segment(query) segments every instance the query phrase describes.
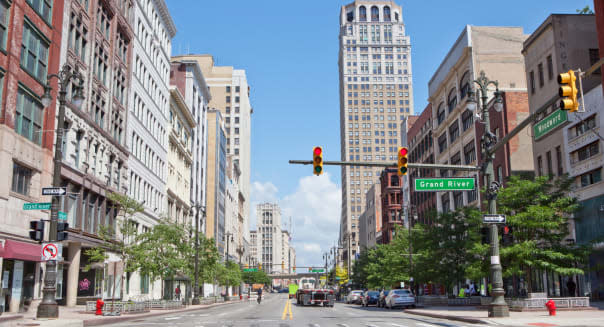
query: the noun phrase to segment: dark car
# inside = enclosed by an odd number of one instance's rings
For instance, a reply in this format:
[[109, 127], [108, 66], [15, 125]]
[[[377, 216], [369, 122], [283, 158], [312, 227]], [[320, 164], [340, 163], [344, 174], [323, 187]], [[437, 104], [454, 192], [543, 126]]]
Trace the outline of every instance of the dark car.
[[290, 290], [286, 288], [282, 288], [277, 292], [280, 293], [288, 293], [289, 291]]
[[380, 293], [378, 300], [377, 307], [385, 307], [385, 300], [389, 292], [389, 290], [382, 290]]
[[370, 305], [377, 305], [379, 298], [380, 293], [376, 291], [368, 291], [363, 294], [362, 298], [362, 302], [361, 304], [366, 307]]

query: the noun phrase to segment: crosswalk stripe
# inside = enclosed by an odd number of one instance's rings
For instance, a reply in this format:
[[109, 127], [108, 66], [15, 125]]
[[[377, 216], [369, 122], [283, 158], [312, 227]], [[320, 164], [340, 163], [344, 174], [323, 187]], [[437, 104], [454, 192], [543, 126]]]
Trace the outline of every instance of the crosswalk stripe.
[[406, 327], [408, 326], [392, 323], [391, 324], [392, 326], [397, 327]]
[[415, 324], [426, 327], [435, 327], [436, 325], [431, 324], [419, 323], [419, 322]]
[[181, 319], [181, 317], [166, 317], [165, 320], [170, 320]]

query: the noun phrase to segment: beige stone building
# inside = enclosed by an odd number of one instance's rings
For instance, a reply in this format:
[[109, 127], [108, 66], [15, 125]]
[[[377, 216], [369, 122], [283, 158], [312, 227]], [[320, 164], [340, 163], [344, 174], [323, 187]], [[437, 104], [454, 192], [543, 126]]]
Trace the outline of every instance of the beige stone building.
[[[458, 165], [462, 164], [477, 165], [480, 160], [481, 146], [480, 142], [482, 125], [478, 120], [476, 114], [466, 109], [469, 90], [478, 88], [472, 81], [478, 78], [482, 70], [490, 80], [497, 80], [501, 91], [526, 91], [526, 82], [524, 75], [524, 62], [521, 52], [522, 44], [527, 37], [520, 27], [487, 27], [466, 25], [429, 82], [429, 101], [431, 105], [435, 163]], [[530, 137], [522, 133], [518, 135], [520, 145], [513, 150], [512, 157], [502, 169], [501, 180], [513, 171], [533, 171], [533, 165], [530, 156]], [[460, 192], [436, 192], [437, 211], [446, 211], [469, 205], [480, 205], [480, 195], [478, 190]], [[453, 172], [440, 169], [435, 176], [454, 176], [459, 177], [470, 176], [480, 179], [476, 172]], [[525, 103], [525, 109], [508, 116], [514, 125], [529, 115]], [[508, 129], [504, 128], [498, 130], [494, 128], [493, 117], [491, 117], [493, 132], [500, 139]], [[493, 99], [494, 87], [489, 87], [488, 98]], [[507, 105], [506, 110], [518, 111], [517, 107]]]
[[189, 225], [193, 224], [190, 218], [191, 200], [190, 192], [191, 188], [191, 168], [193, 163], [192, 150], [193, 145], [192, 140], [193, 131], [196, 127], [196, 123], [189, 107], [187, 106], [183, 96], [177, 88], [173, 86], [170, 89], [170, 97], [169, 128], [168, 133], [169, 137], [167, 195], [168, 199], [167, 210], [167, 216], [178, 224]]
[[226, 242], [230, 240], [231, 234], [227, 237], [225, 229], [225, 202], [227, 182], [226, 176], [227, 172], [226, 141], [224, 126], [224, 122], [220, 111], [213, 109], [209, 109], [207, 114], [208, 120], [207, 174], [206, 194], [207, 194], [205, 233], [207, 237], [215, 239], [219, 252], [223, 256], [227, 255], [227, 251]]
[[[244, 246], [249, 238], [250, 193], [251, 155], [251, 115], [253, 111], [250, 101], [250, 89], [248, 84], [245, 70], [237, 69], [231, 66], [216, 66], [212, 55], [198, 55], [178, 56], [177, 58], [197, 61], [207, 82], [211, 96], [208, 106], [221, 112], [225, 125], [226, 147], [226, 154], [232, 158], [233, 164], [237, 166], [240, 173], [238, 185], [237, 203], [240, 210], [238, 216], [225, 216], [226, 221], [242, 219], [241, 225], [246, 226], [241, 230], [244, 235], [239, 235], [239, 227], [226, 231], [234, 234], [237, 244], [231, 244], [236, 249]], [[239, 223], [227, 222], [227, 226], [238, 226]]]
[[[400, 144], [399, 123], [413, 111], [413, 96], [410, 37], [406, 34], [402, 14], [402, 8], [393, 1], [366, 1], [358, 0], [341, 7], [340, 18], [339, 53], [341, 160], [361, 162], [395, 162], [397, 148]], [[354, 258], [359, 250], [358, 222], [366, 204], [366, 194], [373, 184], [378, 183], [380, 168], [346, 166], [341, 169], [342, 189], [342, 201], [339, 242], [344, 249], [341, 254], [344, 262]]]

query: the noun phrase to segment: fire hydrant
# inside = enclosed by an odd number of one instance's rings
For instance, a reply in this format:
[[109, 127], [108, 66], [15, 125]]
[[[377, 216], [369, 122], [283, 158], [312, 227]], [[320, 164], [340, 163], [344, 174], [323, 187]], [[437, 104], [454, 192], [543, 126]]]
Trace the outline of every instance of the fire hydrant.
[[97, 299], [96, 304], [96, 310], [95, 314], [98, 315], [102, 315], [102, 309], [105, 303], [101, 299]]
[[547, 307], [550, 316], [555, 316], [556, 314], [556, 306], [554, 301], [552, 300], [550, 300], [546, 302], [545, 305]]

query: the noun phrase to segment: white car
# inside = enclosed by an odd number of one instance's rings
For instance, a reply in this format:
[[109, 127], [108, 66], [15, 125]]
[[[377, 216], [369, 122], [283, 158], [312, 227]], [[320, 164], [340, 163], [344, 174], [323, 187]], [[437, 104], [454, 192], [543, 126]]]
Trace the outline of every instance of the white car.
[[406, 289], [397, 289], [390, 291], [385, 301], [385, 308], [392, 309], [396, 307], [404, 307], [406, 308], [411, 307], [415, 307], [415, 298], [411, 291]]
[[363, 291], [359, 290], [354, 290], [349, 293], [346, 298], [346, 303], [349, 304], [360, 304], [361, 302], [361, 296], [363, 295]]

